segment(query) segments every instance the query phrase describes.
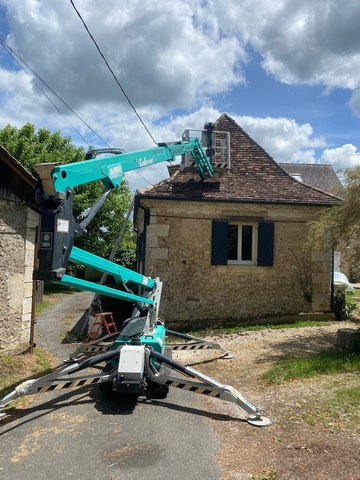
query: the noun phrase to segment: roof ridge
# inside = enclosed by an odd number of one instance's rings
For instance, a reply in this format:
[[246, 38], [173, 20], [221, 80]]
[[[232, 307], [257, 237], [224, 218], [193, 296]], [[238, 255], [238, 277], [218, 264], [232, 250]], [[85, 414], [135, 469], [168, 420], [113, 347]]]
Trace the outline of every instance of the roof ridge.
[[309, 185], [298, 182], [260, 145], [239, 125], [227, 113], [223, 113], [214, 123], [215, 131], [225, 131], [230, 133], [230, 169], [215, 170], [214, 177], [209, 181], [201, 181], [199, 172], [194, 169], [187, 168], [181, 171], [176, 175], [146, 190], [146, 195], [156, 196], [169, 198], [243, 202], [283, 203], [317, 205], [331, 205], [341, 198]]
[[332, 167], [332, 164], [328, 164], [312, 163], [304, 163], [286, 162], [276, 162], [280, 165], [284, 164], [287, 165], [292, 165], [297, 166], [295, 165], [304, 166], [321, 166]]
[[260, 145], [257, 141], [252, 138], [250, 134], [245, 131], [235, 120], [226, 113], [223, 113], [219, 118], [214, 124], [215, 126], [215, 131], [217, 122], [219, 122], [221, 118], [225, 118], [229, 121], [234, 124], [235, 127], [239, 130], [246, 136], [260, 149], [266, 154], [268, 158], [277, 164], [277, 163], [273, 157], [267, 152], [265, 148]]

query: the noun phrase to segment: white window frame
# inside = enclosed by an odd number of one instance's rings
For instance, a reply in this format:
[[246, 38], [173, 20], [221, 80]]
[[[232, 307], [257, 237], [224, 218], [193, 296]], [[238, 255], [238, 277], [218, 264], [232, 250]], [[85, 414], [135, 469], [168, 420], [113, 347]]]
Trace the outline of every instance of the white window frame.
[[[257, 265], [257, 242], [258, 234], [257, 236], [258, 227], [258, 223], [248, 222], [240, 222], [242, 223], [234, 222], [229, 222], [229, 226], [232, 225], [238, 225], [238, 243], [237, 248], [238, 256], [237, 254], [238, 260], [232, 260], [228, 259], [227, 262], [228, 265]], [[241, 260], [241, 256], [242, 244], [241, 246], [242, 238], [242, 226], [252, 226], [252, 260]]]

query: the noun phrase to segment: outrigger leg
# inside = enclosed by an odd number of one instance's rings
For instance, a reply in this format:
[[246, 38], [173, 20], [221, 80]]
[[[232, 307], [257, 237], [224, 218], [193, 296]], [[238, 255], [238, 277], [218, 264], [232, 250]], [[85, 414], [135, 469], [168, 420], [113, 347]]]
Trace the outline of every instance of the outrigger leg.
[[[155, 360], [182, 374], [182, 378], [165, 374], [157, 371], [152, 366], [151, 361], [145, 363], [150, 369], [147, 373], [147, 377], [153, 381], [164, 385], [189, 391], [199, 394], [211, 396], [226, 401], [235, 403], [248, 413], [247, 422], [252, 425], [257, 426], [267, 426], [271, 424], [271, 420], [263, 415], [264, 411], [254, 406], [241, 395], [236, 389], [231, 386], [225, 385], [191, 367], [185, 366], [149, 348], [148, 353], [150, 358]], [[199, 383], [188, 379], [190, 378], [201, 381]]]
[[[166, 336], [181, 339], [188, 342], [173, 344], [168, 345], [174, 351], [179, 351], [190, 350], [192, 351], [199, 350], [213, 349], [221, 351], [221, 359], [232, 359], [233, 355], [227, 350], [222, 347], [217, 343], [212, 341], [208, 341], [198, 337], [189, 334], [181, 333], [172, 330], [166, 329]], [[71, 354], [70, 358], [65, 361], [67, 363], [78, 361], [92, 355], [103, 353], [110, 350], [114, 342], [119, 335], [119, 332], [113, 334], [104, 336], [89, 343], [79, 345], [79, 347]]]
[[[70, 365], [60, 368], [49, 374], [37, 379], [28, 380], [20, 384], [11, 392], [0, 400], [0, 408], [4, 408], [14, 400], [22, 396], [48, 392], [49, 391], [58, 390], [66, 388], [71, 388], [80, 387], [97, 383], [109, 381], [109, 375], [105, 375], [101, 373], [76, 377], [65, 377], [76, 372], [96, 365], [100, 363], [107, 362], [119, 356], [119, 351], [115, 350], [84, 361], [80, 363], [75, 362]], [[0, 417], [5, 415], [5, 412], [0, 412]]]
[[[263, 415], [264, 411], [255, 407], [248, 401], [232, 386], [225, 385], [189, 366], [185, 366], [158, 352], [146, 345], [142, 345], [135, 341], [133, 344], [126, 344], [118, 348], [94, 357], [59, 368], [53, 372], [38, 379], [33, 379], [22, 383], [0, 401], [0, 408], [3, 408], [17, 398], [22, 396], [69, 388], [87, 386], [98, 383], [102, 391], [111, 391], [139, 396], [144, 395], [149, 398], [155, 397], [160, 392], [161, 398], [165, 398], [169, 387], [179, 388], [193, 392], [218, 398], [222, 400], [235, 403], [249, 414], [247, 420], [249, 424], [257, 426], [265, 426], [270, 425], [271, 421]], [[71, 375], [87, 368], [100, 369], [101, 372], [77, 377]], [[171, 370], [178, 374], [173, 376]], [[158, 384], [158, 388], [154, 388], [154, 384]], [[0, 417], [4, 415], [4, 412], [0, 412]], [[106, 365], [100, 366], [101, 362]]]
[[172, 337], [179, 338], [185, 340], [190, 340], [192, 343], [186, 343], [172, 344], [171, 346], [172, 350], [197, 350], [214, 349], [221, 350], [222, 354], [221, 358], [226, 359], [230, 359], [234, 356], [227, 350], [223, 348], [217, 343], [212, 341], [208, 341], [191, 335], [170, 330], [166, 328], [166, 335]]

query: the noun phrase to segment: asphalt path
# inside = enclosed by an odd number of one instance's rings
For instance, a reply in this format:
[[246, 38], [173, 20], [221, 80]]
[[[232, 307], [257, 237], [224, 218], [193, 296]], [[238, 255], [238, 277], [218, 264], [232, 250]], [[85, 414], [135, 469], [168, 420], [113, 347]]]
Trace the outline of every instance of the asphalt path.
[[[150, 400], [140, 399], [134, 404], [122, 404], [116, 395], [102, 395], [96, 386], [77, 389], [68, 389], [31, 396], [31, 403], [14, 410], [0, 421], [0, 480], [70, 479], [119, 480], [185, 480], [219, 480], [222, 474], [216, 464], [216, 453], [219, 446], [205, 417], [216, 418], [216, 414], [205, 412], [199, 406], [196, 395], [189, 392], [172, 389], [165, 400]], [[37, 344], [51, 351], [61, 363], [74, 349], [74, 345], [61, 343], [64, 333], [81, 324], [80, 317], [91, 301], [92, 293], [78, 293], [64, 296], [37, 320], [35, 335]], [[223, 414], [219, 420], [224, 420]]]

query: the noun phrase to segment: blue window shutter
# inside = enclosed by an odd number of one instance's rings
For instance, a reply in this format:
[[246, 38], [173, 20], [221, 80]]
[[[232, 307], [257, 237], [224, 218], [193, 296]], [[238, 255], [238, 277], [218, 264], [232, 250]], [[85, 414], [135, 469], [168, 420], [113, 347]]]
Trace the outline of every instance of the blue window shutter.
[[273, 266], [274, 254], [274, 223], [270, 222], [259, 222], [258, 227], [258, 266]]
[[228, 236], [228, 222], [224, 221], [220, 221], [214, 220], [212, 223], [212, 236], [211, 265], [227, 265]]

